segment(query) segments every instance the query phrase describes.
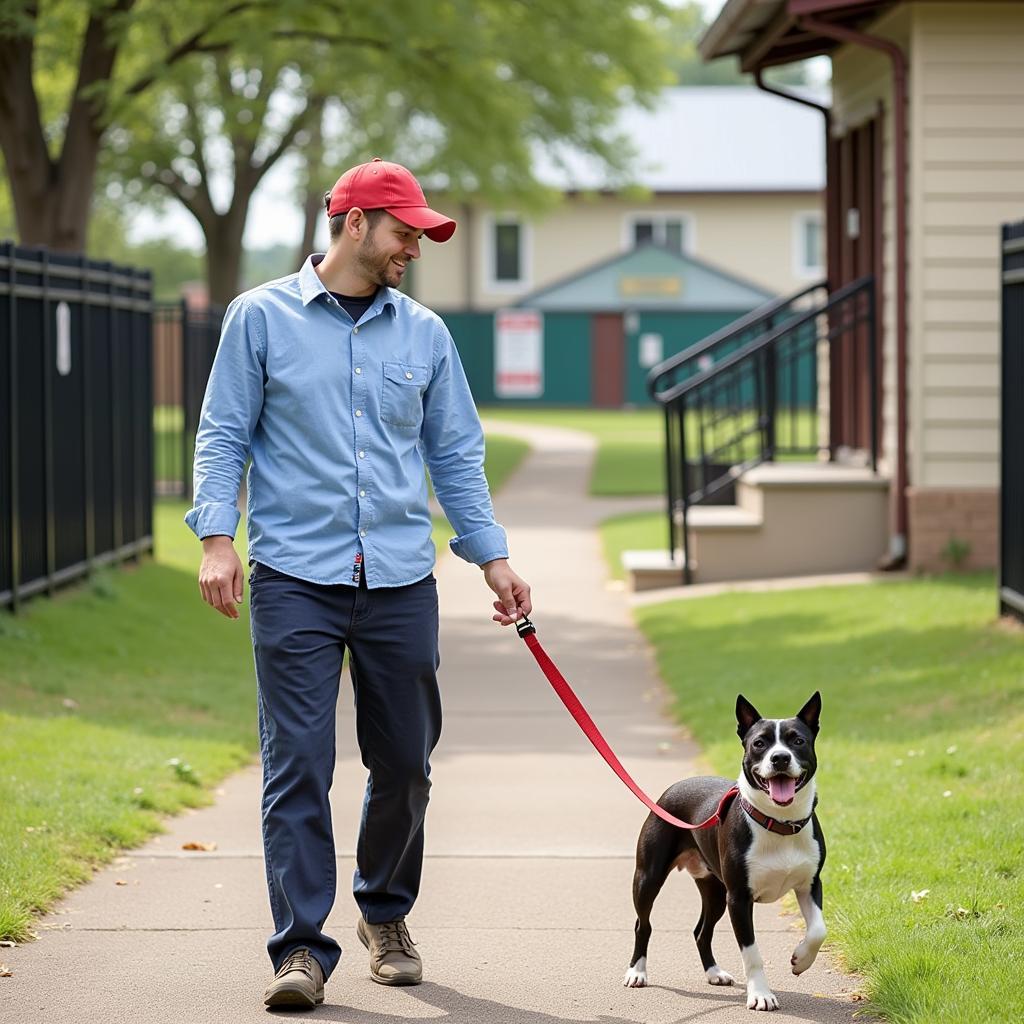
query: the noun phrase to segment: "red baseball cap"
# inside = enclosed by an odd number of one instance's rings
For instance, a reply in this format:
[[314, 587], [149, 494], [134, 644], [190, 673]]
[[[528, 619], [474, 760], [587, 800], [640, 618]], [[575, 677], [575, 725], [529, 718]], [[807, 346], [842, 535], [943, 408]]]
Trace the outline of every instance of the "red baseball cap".
[[357, 207], [364, 210], [383, 209], [408, 225], [424, 231], [427, 237], [436, 242], [444, 242], [451, 238], [456, 228], [456, 222], [429, 208], [422, 190], [414, 175], [404, 166], [375, 158], [370, 162], [361, 164], [347, 170], [338, 180], [329, 194], [326, 214], [331, 217]]

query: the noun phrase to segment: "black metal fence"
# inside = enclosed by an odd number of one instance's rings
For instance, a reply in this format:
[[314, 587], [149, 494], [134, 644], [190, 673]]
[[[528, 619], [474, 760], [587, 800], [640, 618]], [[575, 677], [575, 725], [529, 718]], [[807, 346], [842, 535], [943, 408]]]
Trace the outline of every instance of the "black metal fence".
[[152, 549], [152, 284], [149, 272], [3, 241], [0, 250], [0, 605], [16, 608], [24, 598], [86, 574], [99, 565], [125, 560]]
[[1000, 565], [999, 596], [1001, 613], [1014, 615], [1024, 621], [1024, 221], [1002, 227], [1002, 318], [1000, 545]]
[[155, 489], [159, 496], [175, 495], [192, 498], [192, 468], [195, 440], [203, 398], [219, 340], [224, 311], [219, 305], [196, 309], [183, 302], [156, 305], [153, 316], [155, 462]]

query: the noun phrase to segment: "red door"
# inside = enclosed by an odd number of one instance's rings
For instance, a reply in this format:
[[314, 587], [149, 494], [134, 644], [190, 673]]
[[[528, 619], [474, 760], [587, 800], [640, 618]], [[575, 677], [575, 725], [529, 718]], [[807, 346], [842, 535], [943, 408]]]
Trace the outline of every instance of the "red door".
[[[838, 250], [829, 258], [831, 291], [835, 291], [864, 275], [873, 275], [875, 284], [875, 381], [878, 437], [881, 437], [881, 363], [882, 207], [882, 148], [881, 117], [876, 117], [837, 140], [831, 152], [837, 163], [834, 178], [837, 201], [830, 203], [829, 213], [839, 221], [829, 232], [829, 240]], [[868, 452], [871, 442], [871, 332], [866, 323], [832, 349], [830, 364], [830, 431], [833, 449], [841, 446]]]
[[622, 314], [606, 313], [592, 316], [592, 405], [602, 408], [621, 408], [624, 399], [625, 351], [624, 323]]

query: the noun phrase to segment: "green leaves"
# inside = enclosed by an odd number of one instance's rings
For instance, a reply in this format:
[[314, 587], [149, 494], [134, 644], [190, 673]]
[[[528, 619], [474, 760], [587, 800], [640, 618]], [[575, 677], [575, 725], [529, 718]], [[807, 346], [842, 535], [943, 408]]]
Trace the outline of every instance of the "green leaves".
[[[172, 6], [153, 0], [53, 0], [34, 11], [10, 0], [0, 0], [0, 35], [15, 36], [35, 51], [33, 83], [39, 106], [22, 96], [18, 119], [39, 119], [58, 179], [70, 160], [99, 166], [99, 189], [116, 180], [126, 201], [153, 202], [170, 195], [193, 213], [210, 239], [213, 232], [240, 241], [249, 202], [261, 179], [279, 159], [316, 139], [310, 123], [322, 115], [322, 138], [309, 154], [315, 172], [332, 180], [343, 167], [377, 154], [401, 161], [458, 199], [470, 195], [508, 207], [539, 207], [554, 196], [534, 175], [539, 150], [558, 165], [567, 146], [593, 156], [612, 182], [627, 182], [632, 153], [613, 132], [615, 114], [623, 103], [650, 102], [667, 81], [669, 10], [658, 0], [596, 5], [586, 0], [396, 0], [375, 7], [341, 1], [181, 0]], [[64, 152], [84, 111], [104, 132], [99, 149], [86, 145]], [[0, 110], [0, 139], [13, 139]]]

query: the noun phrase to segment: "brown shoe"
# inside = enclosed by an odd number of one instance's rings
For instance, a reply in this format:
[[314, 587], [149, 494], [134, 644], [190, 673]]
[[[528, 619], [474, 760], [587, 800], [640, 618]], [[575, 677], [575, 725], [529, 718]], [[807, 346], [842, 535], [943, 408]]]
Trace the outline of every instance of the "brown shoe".
[[422, 961], [415, 949], [404, 920], [400, 919], [380, 924], [370, 924], [361, 918], [357, 925], [357, 934], [361, 942], [370, 952], [370, 973], [373, 981], [386, 985], [416, 985], [422, 981]]
[[324, 978], [322, 969], [319, 963], [307, 948], [300, 948], [288, 955], [274, 980], [265, 992], [264, 1001], [267, 1007], [289, 1007], [297, 1009], [311, 1009], [324, 1001]]

